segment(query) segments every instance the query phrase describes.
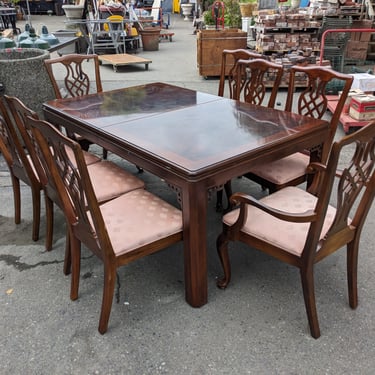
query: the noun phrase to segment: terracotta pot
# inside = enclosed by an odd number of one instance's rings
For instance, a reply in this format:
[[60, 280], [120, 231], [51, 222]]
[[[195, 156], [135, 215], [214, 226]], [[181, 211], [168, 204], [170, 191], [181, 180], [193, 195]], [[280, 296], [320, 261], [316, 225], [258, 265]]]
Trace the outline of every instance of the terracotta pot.
[[144, 50], [147, 51], [155, 51], [159, 49], [160, 32], [160, 28], [158, 27], [149, 27], [139, 31], [141, 36], [142, 44]]

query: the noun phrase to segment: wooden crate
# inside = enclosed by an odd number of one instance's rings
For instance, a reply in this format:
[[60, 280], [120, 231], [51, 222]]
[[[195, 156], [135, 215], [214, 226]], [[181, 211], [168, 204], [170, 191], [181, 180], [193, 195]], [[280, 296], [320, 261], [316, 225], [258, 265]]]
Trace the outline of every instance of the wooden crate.
[[237, 29], [231, 30], [223, 30], [200, 30], [197, 34], [197, 65], [199, 70], [199, 74], [206, 77], [209, 76], [220, 76], [221, 62], [222, 51], [225, 49], [240, 49], [238, 48], [247, 49], [247, 32]]

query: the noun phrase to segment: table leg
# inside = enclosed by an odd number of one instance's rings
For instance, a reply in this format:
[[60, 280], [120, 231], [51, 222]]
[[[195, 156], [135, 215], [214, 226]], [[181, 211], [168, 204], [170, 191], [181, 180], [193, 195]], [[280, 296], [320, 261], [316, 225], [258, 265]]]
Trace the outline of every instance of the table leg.
[[183, 190], [182, 203], [183, 212], [184, 230], [183, 234], [184, 238], [184, 258], [185, 280], [185, 297], [187, 302], [194, 307], [199, 307], [207, 303], [207, 241], [206, 236], [207, 230], [207, 193], [204, 187], [199, 188], [198, 184], [192, 184]]

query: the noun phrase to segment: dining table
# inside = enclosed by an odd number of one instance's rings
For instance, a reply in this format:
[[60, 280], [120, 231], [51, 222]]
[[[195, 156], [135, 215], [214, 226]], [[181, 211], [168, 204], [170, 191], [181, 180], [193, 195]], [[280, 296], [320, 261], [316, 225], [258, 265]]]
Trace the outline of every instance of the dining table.
[[185, 300], [193, 307], [200, 307], [207, 303], [208, 297], [207, 262], [207, 216], [208, 198], [229, 180], [244, 174], [257, 164], [276, 160], [296, 152], [309, 149], [311, 161], [319, 161], [329, 133], [329, 122], [276, 109], [272, 109], [168, 84], [158, 82], [86, 95], [81, 97], [51, 100], [42, 105], [46, 120], [55, 125], [64, 127], [67, 133], [77, 133], [145, 170], [163, 179], [175, 190], [182, 209], [183, 222]]

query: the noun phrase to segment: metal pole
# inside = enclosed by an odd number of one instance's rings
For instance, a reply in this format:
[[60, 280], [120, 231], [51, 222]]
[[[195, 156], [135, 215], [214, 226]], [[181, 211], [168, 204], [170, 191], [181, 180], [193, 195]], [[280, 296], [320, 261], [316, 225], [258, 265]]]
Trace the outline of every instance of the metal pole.
[[319, 65], [322, 65], [322, 63], [324, 52], [325, 38], [328, 33], [339, 32], [369, 32], [374, 33], [374, 29], [364, 28], [362, 29], [359, 28], [355, 29], [328, 29], [323, 32], [321, 39], [321, 50], [319, 62]]
[[27, 12], [27, 22], [30, 26], [30, 27], [32, 26], [31, 17], [29, 2], [29, 0], [26, 0]]

